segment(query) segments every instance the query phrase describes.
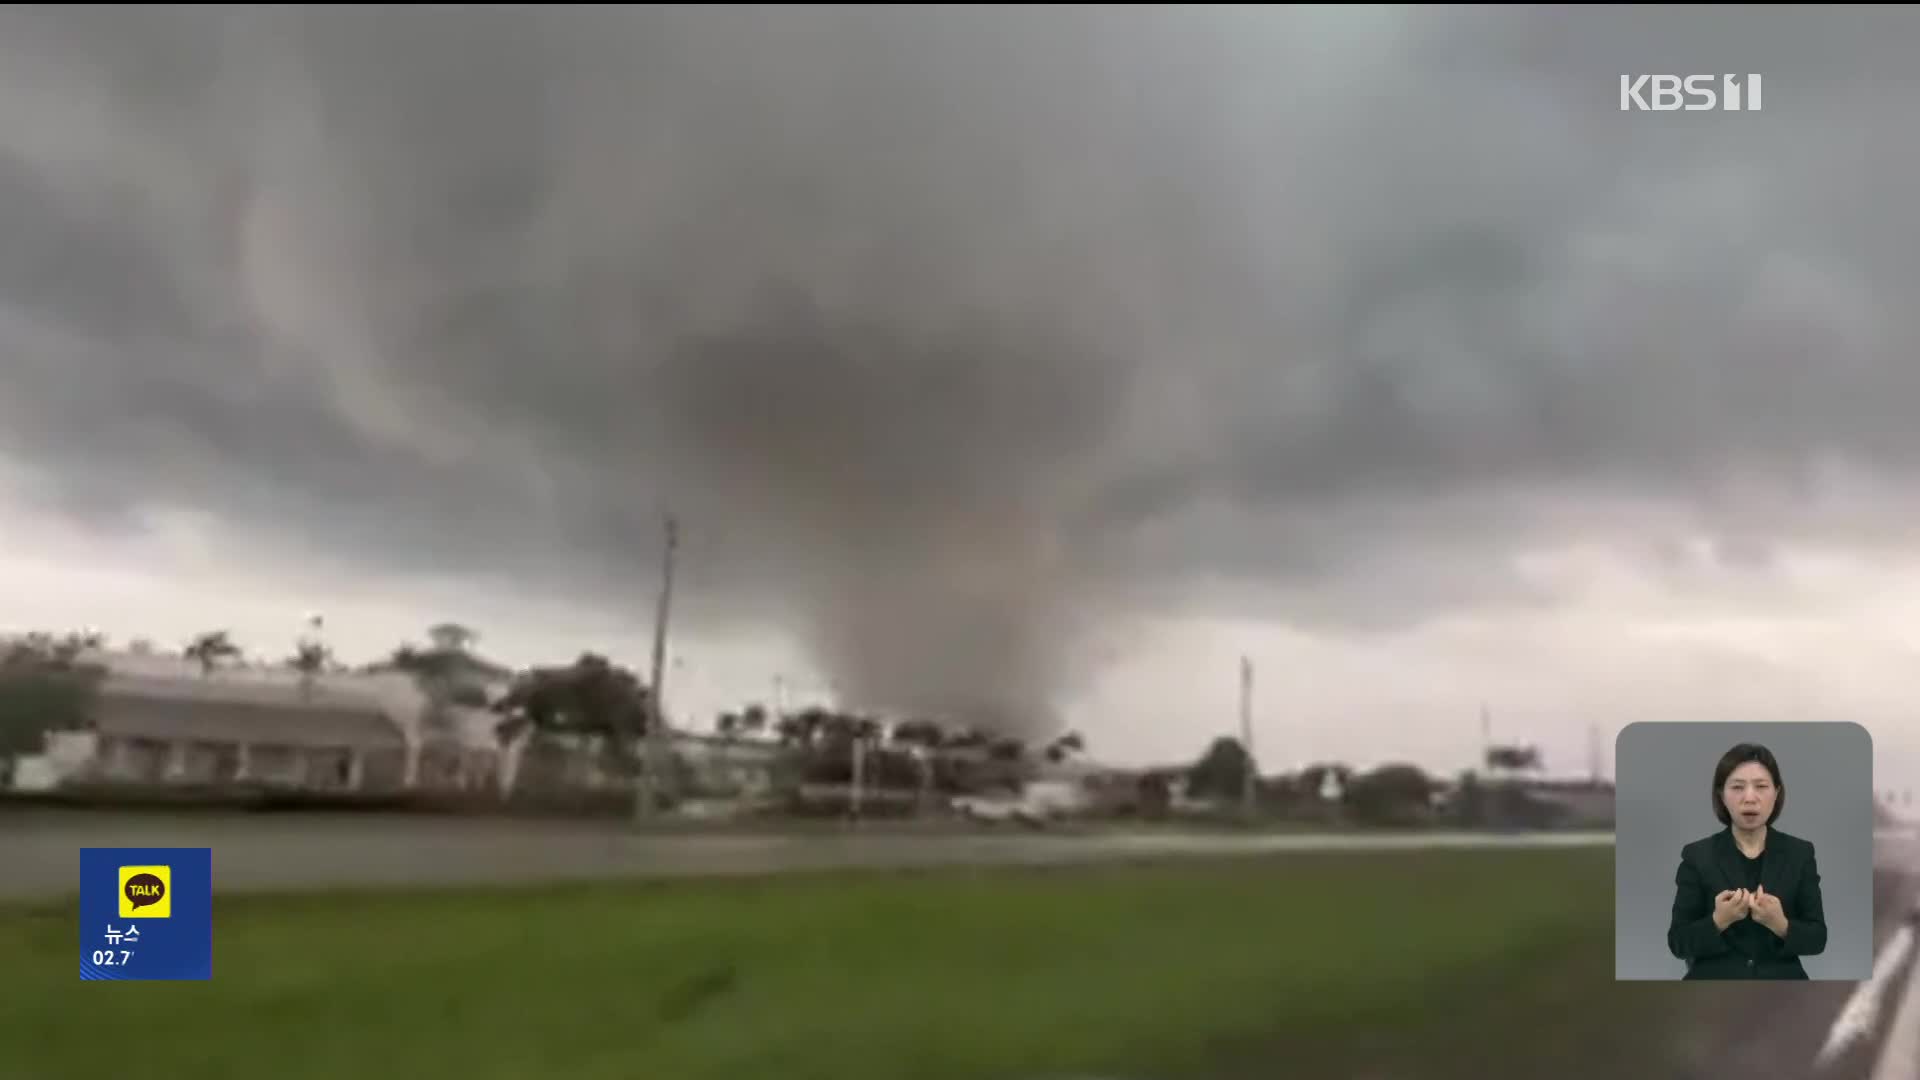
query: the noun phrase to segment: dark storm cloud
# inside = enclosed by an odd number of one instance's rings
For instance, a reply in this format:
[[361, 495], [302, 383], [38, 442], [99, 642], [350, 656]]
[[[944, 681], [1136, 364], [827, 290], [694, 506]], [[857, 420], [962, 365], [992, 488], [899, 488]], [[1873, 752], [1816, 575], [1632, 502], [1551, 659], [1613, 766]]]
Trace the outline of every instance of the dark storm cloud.
[[[1863, 14], [1316, 10], [1293, 12], [486, 11], [0, 13], [0, 453], [37, 469], [47, 498], [108, 524], [136, 505], [193, 505], [252, 535], [291, 537], [380, 569], [490, 574], [616, 606], [645, 603], [665, 507], [685, 518], [691, 618], [789, 620], [856, 699], [1012, 716], [1038, 713], [1072, 676], [1075, 632], [1089, 620], [1201, 579], [1200, 595], [1342, 624], [1385, 625], [1443, 607], [1548, 601], [1510, 562], [1530, 543], [1609, 534], [1657, 550], [1644, 527], [1707, 531], [1742, 566], [1801, 531], [1877, 535], [1906, 518], [1866, 499], [1821, 502], [1834, 463], [1897, 479], [1912, 468], [1915, 152], [1900, 135], [1916, 93], [1895, 63], [1917, 35], [1912, 19]], [[1768, 111], [1751, 115], [1617, 113], [1616, 75], [1641, 70], [1764, 72]]]

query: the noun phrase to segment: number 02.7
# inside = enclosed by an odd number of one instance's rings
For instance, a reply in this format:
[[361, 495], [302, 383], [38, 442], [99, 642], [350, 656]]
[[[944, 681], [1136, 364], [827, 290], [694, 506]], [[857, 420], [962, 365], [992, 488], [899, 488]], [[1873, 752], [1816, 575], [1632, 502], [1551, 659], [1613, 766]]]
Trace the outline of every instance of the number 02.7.
[[92, 955], [95, 966], [123, 966], [130, 960], [131, 952], [127, 950], [121, 950], [117, 952], [112, 950], [95, 950]]

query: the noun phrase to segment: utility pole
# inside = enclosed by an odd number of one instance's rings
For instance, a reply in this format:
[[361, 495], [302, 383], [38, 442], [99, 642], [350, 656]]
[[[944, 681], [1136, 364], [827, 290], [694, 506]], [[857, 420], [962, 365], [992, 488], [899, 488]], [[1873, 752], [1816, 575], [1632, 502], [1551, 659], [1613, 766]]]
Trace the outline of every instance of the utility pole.
[[662, 788], [666, 716], [663, 698], [666, 639], [671, 601], [675, 552], [677, 547], [677, 523], [671, 514], [666, 518], [663, 575], [656, 615], [655, 635], [652, 648], [646, 752], [639, 784], [635, 816], [648, 820], [655, 815], [658, 790]]
[[1243, 812], [1251, 819], [1255, 813], [1258, 772], [1257, 762], [1254, 756], [1254, 745], [1252, 721], [1253, 666], [1250, 657], [1242, 656], [1241, 661], [1241, 679], [1240, 712], [1241, 740], [1247, 756], [1247, 767], [1244, 774], [1242, 796]]
[[1598, 724], [1591, 724], [1589, 730], [1589, 737], [1590, 779], [1593, 786], [1598, 787], [1601, 775], [1601, 742]]
[[865, 751], [865, 741], [860, 730], [853, 731], [854, 736], [851, 749], [851, 797], [850, 806], [852, 820], [857, 824], [860, 820], [863, 802]]

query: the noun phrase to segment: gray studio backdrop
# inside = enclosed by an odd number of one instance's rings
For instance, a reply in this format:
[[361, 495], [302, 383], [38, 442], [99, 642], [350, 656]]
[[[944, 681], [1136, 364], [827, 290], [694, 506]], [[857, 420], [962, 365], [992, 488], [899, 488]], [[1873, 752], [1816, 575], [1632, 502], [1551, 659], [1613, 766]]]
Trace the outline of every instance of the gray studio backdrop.
[[1682, 846], [1725, 828], [1713, 814], [1711, 800], [1713, 773], [1720, 757], [1738, 742], [1757, 742], [1771, 750], [1779, 763], [1786, 804], [1774, 827], [1814, 844], [1830, 938], [1824, 953], [1801, 961], [1814, 980], [1865, 980], [1872, 967], [1873, 784], [1871, 735], [1860, 725], [1849, 723], [1640, 722], [1623, 728], [1616, 743], [1616, 979], [1679, 980], [1686, 964], [1669, 953], [1666, 942]]

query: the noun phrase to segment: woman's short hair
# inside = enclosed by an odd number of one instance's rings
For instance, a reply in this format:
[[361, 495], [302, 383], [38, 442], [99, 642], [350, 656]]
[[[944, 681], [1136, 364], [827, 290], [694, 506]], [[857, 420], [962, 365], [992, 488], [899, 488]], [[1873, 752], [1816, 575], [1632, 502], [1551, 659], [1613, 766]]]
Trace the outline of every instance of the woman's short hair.
[[1770, 750], [1761, 744], [1741, 743], [1728, 750], [1719, 761], [1714, 774], [1712, 800], [1715, 816], [1724, 825], [1731, 825], [1731, 816], [1724, 803], [1723, 790], [1729, 776], [1738, 767], [1748, 762], [1758, 762], [1768, 770], [1776, 790], [1775, 804], [1766, 824], [1772, 825], [1784, 810], [1785, 790], [1777, 760]]

